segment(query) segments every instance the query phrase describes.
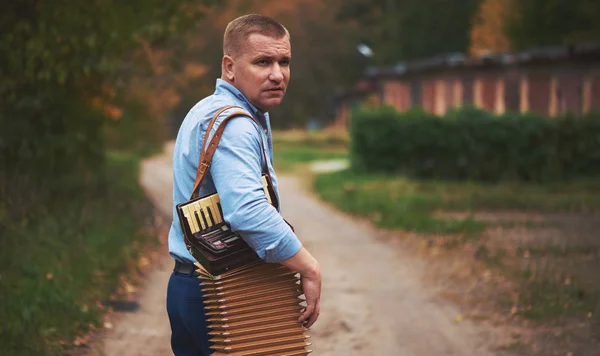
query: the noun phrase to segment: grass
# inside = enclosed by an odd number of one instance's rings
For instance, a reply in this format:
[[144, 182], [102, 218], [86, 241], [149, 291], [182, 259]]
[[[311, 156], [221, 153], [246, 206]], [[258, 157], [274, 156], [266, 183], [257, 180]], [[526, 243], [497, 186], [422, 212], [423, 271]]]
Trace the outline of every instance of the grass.
[[[585, 315], [593, 311], [600, 299], [600, 283], [598, 283], [597, 272], [600, 268], [600, 254], [597, 248], [565, 248], [561, 253], [556, 253], [554, 246], [537, 247], [533, 253], [528, 250], [529, 257], [523, 259], [523, 254], [518, 253], [514, 259], [508, 260], [503, 269], [508, 274], [512, 274], [512, 279], [518, 281], [521, 292], [519, 296], [519, 311], [525, 318], [535, 320], [549, 320], [564, 316], [571, 316]], [[519, 266], [515, 265], [515, 261]]]
[[84, 187], [73, 187], [69, 198], [56, 200], [50, 205], [40, 207], [34, 216], [26, 217], [17, 221], [4, 221], [2, 244], [0, 254], [0, 355], [60, 355], [72, 346], [77, 337], [99, 326], [106, 311], [103, 304], [117, 288], [123, 273], [135, 270], [135, 262], [145, 247], [156, 245], [156, 238], [149, 229], [153, 213], [151, 205], [137, 184], [139, 158], [126, 154], [113, 154], [108, 157], [106, 182]]
[[462, 219], [445, 219], [433, 217], [436, 212], [463, 211], [472, 212], [502, 210], [512, 210], [542, 212], [600, 212], [600, 195], [594, 193], [600, 192], [600, 182], [576, 182], [542, 186], [513, 183], [489, 185], [470, 182], [416, 181], [405, 177], [377, 175], [356, 173], [352, 171], [344, 171], [330, 174], [320, 175], [314, 180], [314, 188], [320, 196], [342, 210], [368, 218], [382, 227], [402, 229], [426, 233], [474, 233], [482, 231], [486, 224], [469, 217]]
[[301, 165], [319, 160], [344, 159], [348, 159], [347, 139], [344, 135], [338, 134], [316, 133], [308, 134], [301, 132], [277, 132], [273, 133], [274, 160], [277, 172], [289, 172]]
[[323, 199], [332, 203], [340, 209], [369, 219], [378, 225], [387, 228], [395, 228], [426, 233], [455, 233], [464, 232], [473, 233], [481, 231], [484, 225], [469, 218], [460, 220], [456, 219], [440, 219], [433, 216], [434, 212], [444, 204], [444, 198], [435, 192], [419, 188], [407, 180], [387, 178], [383, 176], [369, 176], [353, 174], [350, 170], [326, 175], [320, 175], [315, 179], [314, 188]]

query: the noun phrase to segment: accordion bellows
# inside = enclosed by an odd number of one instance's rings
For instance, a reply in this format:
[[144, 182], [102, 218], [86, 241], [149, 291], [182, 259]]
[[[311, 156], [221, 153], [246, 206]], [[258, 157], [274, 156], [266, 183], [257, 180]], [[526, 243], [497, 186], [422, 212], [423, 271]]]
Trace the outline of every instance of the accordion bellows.
[[277, 264], [270, 264], [259, 261], [218, 276], [213, 276], [204, 269], [201, 264], [197, 263], [199, 277], [202, 281], [205, 311], [209, 329], [209, 334], [213, 355], [260, 356], [280, 356], [307, 355], [313, 351], [306, 348], [310, 346], [308, 330], [297, 321], [303, 309], [301, 296], [303, 293], [298, 275], [284, 266]]

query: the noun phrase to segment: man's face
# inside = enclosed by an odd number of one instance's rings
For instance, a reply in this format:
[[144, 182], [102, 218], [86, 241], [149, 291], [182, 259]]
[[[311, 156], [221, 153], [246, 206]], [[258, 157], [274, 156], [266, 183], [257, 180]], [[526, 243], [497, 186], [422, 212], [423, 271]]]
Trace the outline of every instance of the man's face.
[[266, 112], [280, 104], [285, 94], [290, 77], [291, 46], [287, 35], [279, 39], [255, 33], [250, 35], [239, 54], [235, 57], [232, 69], [234, 86], [244, 94], [250, 102], [260, 110]]

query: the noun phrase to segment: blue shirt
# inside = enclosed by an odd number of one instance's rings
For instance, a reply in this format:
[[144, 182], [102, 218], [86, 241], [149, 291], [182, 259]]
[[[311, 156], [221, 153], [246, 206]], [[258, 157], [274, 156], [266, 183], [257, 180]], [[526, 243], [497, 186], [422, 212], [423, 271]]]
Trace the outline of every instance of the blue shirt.
[[[225, 221], [255, 250], [259, 257], [267, 262], [280, 262], [293, 256], [302, 248], [301, 243], [280, 214], [268, 201], [263, 189], [261, 177], [265, 164], [262, 149], [266, 149], [268, 164], [275, 191], [278, 197], [277, 180], [273, 167], [271, 130], [268, 113], [262, 113], [253, 106], [239, 90], [221, 79], [217, 79], [215, 92], [197, 103], [189, 112], [183, 121], [178, 133], [173, 153], [173, 219], [168, 237], [169, 252], [174, 259], [183, 262], [197, 262], [186, 248], [175, 206], [190, 199], [205, 133], [209, 122], [216, 112], [226, 106], [233, 105], [241, 107], [260, 123], [260, 127], [248, 117], [234, 117], [228, 121], [205, 178], [200, 189], [199, 196], [218, 192]], [[223, 119], [229, 114], [240, 109], [232, 108], [220, 114], [211, 131], [210, 139]]]

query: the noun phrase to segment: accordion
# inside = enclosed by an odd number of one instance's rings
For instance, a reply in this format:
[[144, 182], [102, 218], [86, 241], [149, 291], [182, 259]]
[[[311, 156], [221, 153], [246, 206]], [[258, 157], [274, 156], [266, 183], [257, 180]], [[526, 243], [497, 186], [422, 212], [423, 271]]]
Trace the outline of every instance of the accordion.
[[[231, 230], [228, 224], [224, 221], [223, 214], [218, 194], [213, 194], [193, 199], [177, 205], [176, 209], [185, 239], [189, 242], [188, 249], [197, 261], [212, 275], [219, 275], [248, 263], [258, 261], [259, 257], [239, 235]], [[270, 204], [277, 200], [272, 183], [268, 175], [262, 174], [263, 189]]]

